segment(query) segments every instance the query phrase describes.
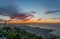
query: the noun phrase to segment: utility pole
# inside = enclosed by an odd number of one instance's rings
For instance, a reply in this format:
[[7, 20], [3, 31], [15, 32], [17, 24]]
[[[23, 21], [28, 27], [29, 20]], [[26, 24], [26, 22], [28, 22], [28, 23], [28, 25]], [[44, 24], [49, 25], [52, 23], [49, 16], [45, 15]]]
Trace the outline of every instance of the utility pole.
[[6, 17], [8, 16], [4, 16], [4, 25], [7, 26], [8, 21], [9, 21], [11, 20]]
[[4, 26], [8, 25], [7, 24], [7, 20], [5, 15], [4, 17]]
[[7, 23], [7, 22], [6, 19], [4, 24], [6, 27]]

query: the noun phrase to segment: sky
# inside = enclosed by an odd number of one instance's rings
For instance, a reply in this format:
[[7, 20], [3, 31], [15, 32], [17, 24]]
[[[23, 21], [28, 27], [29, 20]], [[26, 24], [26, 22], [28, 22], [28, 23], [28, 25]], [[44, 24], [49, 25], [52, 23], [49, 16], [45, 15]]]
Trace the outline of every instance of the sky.
[[[12, 18], [17, 19], [23, 20], [36, 19], [34, 20], [43, 19], [60, 19], [60, 0], [0, 0], [0, 19], [4, 19], [5, 20], [14, 19]], [[5, 19], [5, 18], [6, 18], [7, 19]]]
[[20, 7], [25, 11], [30, 12], [31, 11], [35, 11], [36, 12], [35, 17], [38, 18], [44, 18], [42, 19], [47, 18], [60, 18], [60, 12], [56, 12], [49, 14], [44, 14], [49, 11], [53, 11], [60, 10], [60, 0], [20, 0], [19, 3]]

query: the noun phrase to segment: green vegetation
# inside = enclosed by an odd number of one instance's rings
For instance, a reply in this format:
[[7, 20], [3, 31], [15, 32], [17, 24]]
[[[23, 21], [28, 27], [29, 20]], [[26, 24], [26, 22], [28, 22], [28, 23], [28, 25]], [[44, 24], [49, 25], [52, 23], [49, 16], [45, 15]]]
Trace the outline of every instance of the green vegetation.
[[16, 27], [3, 27], [1, 28], [0, 29], [0, 38], [4, 39], [3, 38], [5, 37], [7, 39], [42, 39], [41, 35], [40, 37], [35, 35], [36, 34], [29, 33], [24, 30], [21, 29]]

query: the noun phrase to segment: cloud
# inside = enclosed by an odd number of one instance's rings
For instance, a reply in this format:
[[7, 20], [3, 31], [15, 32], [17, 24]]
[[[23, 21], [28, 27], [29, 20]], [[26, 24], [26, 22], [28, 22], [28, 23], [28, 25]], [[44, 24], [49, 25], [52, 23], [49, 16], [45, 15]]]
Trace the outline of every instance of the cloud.
[[35, 11], [31, 11], [31, 13], [35, 14], [36, 12]]
[[60, 10], [57, 10], [53, 11], [49, 11], [44, 14], [50, 14], [58, 12], [60, 12]]
[[[23, 10], [21, 9], [20, 8], [17, 3], [19, 1], [15, 0], [0, 0], [0, 5], [1, 3], [0, 8], [0, 15], [7, 16], [8, 16], [12, 19], [16, 18], [17, 19], [26, 20], [31, 18], [27, 18], [29, 17], [33, 17], [33, 16], [29, 11], [29, 13], [21, 11]], [[34, 12], [32, 11], [32, 13], [36, 13]]]
[[50, 18], [53, 19], [60, 19], [60, 18]]
[[15, 18], [25, 20], [29, 17], [33, 17], [33, 15], [25, 12], [20, 12], [20, 8], [19, 10], [18, 7], [14, 6], [2, 6], [4, 7], [0, 7], [0, 15], [7, 16], [8, 16], [12, 19]]
[[43, 19], [40, 18], [36, 21], [39, 21]]

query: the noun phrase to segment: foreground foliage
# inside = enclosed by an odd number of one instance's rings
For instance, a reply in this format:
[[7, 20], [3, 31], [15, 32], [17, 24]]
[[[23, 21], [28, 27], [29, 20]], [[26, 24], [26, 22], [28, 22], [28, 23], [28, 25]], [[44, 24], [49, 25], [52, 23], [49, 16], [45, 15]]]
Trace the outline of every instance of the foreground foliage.
[[36, 34], [29, 33], [24, 30], [21, 29], [16, 27], [4, 27], [0, 28], [0, 38], [5, 39], [42, 39], [41, 35], [40, 37], [35, 35]]

